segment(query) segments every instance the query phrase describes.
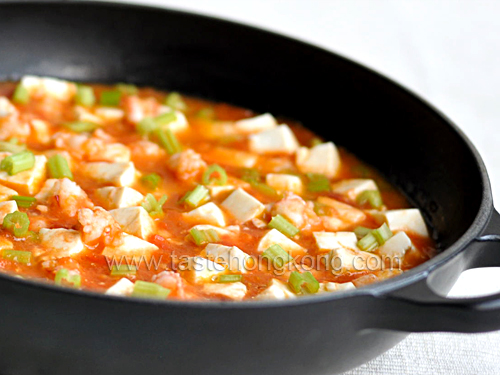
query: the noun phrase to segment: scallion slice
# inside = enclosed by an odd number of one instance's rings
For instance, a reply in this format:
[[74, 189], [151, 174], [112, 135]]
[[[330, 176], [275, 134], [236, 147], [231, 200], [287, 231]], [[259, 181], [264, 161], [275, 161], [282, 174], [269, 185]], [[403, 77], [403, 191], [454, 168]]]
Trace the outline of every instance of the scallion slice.
[[186, 104], [183, 100], [180, 94], [176, 92], [172, 92], [167, 96], [165, 100], [165, 104], [171, 108], [176, 109], [174, 110], [184, 111], [188, 108]]
[[155, 133], [161, 146], [166, 150], [169, 155], [172, 155], [182, 151], [181, 146], [177, 139], [171, 130], [167, 129], [163, 131], [160, 129], [156, 129]]
[[65, 285], [71, 286], [75, 288], [80, 288], [81, 284], [81, 277], [79, 274], [75, 274], [71, 273], [68, 269], [62, 268], [57, 271], [54, 280], [56, 285], [62, 286]]
[[157, 116], [153, 119], [157, 127], [162, 127], [169, 124], [177, 119], [177, 114], [174, 112], [167, 112]]
[[209, 243], [215, 243], [221, 240], [217, 232], [213, 229], [204, 230], [200, 230], [196, 228], [192, 228], [189, 233], [194, 243], [198, 246]]
[[317, 293], [319, 289], [319, 283], [312, 274], [312, 273], [308, 271], [301, 274], [297, 271], [293, 271], [290, 275], [288, 281], [289, 285], [294, 292], [298, 294], [299, 293], [307, 292], [311, 294]]
[[287, 252], [278, 244], [274, 244], [267, 249], [262, 253], [262, 257], [267, 259], [277, 268], [282, 268], [286, 264], [293, 261], [293, 257]]
[[376, 238], [373, 234], [374, 233], [370, 232], [361, 239], [358, 241], [357, 245], [361, 250], [365, 251], [370, 252], [374, 250], [379, 246], [378, 242]]
[[105, 91], [101, 93], [100, 100], [100, 104], [104, 106], [118, 106], [120, 103], [122, 93], [118, 90], [113, 90], [115, 91]]
[[32, 206], [36, 201], [36, 198], [27, 196], [14, 195], [9, 198], [16, 201], [18, 207], [28, 208]]
[[18, 84], [13, 94], [12, 100], [16, 103], [19, 104], [26, 104], [30, 101], [30, 96], [29, 92], [26, 87], [20, 84]]
[[143, 298], [164, 299], [171, 293], [170, 289], [166, 288], [154, 283], [139, 280], [135, 282], [134, 287], [132, 294], [133, 297]]
[[136, 127], [137, 132], [141, 135], [147, 135], [154, 131], [158, 128], [153, 118], [149, 117], [146, 117], [139, 122]]
[[74, 121], [76, 122], [65, 123], [62, 125], [72, 131], [79, 133], [88, 132], [92, 132], [100, 126], [96, 123], [84, 121]]
[[157, 201], [155, 197], [150, 193], [148, 193], [145, 198], [144, 202], [141, 203], [141, 206], [148, 212], [150, 216], [154, 217], [163, 215], [163, 206], [167, 200], [168, 199], [167, 195], [164, 195]]
[[302, 286], [305, 282], [301, 274], [297, 271], [292, 271], [289, 277], [288, 283], [291, 289], [296, 293], [301, 293], [302, 289]]
[[245, 181], [250, 183], [253, 182], [259, 182], [261, 178], [261, 176], [258, 170], [254, 168], [244, 168], [242, 172], [241, 179]]
[[50, 177], [56, 179], [67, 178], [73, 181], [73, 175], [69, 166], [67, 159], [63, 156], [59, 154], [57, 154], [49, 158], [48, 163], [48, 169]]
[[162, 181], [161, 177], [157, 174], [156, 173], [153, 173], [146, 175], [141, 178], [142, 183], [146, 186], [151, 190], [156, 190], [161, 182]]
[[365, 205], [367, 202], [373, 208], [378, 209], [382, 207], [383, 203], [381, 195], [379, 191], [377, 190], [366, 190], [362, 192], [356, 197], [356, 202], [361, 205]]
[[225, 275], [220, 275], [217, 279], [216, 281], [219, 283], [231, 283], [240, 282], [242, 279], [242, 275], [234, 274], [229, 274]]
[[314, 137], [311, 141], [311, 147], [314, 147], [323, 143], [323, 142], [320, 138], [316, 137]]
[[214, 164], [208, 167], [203, 174], [202, 181], [203, 184], [206, 185], [216, 184], [221, 186], [226, 184], [228, 179], [226, 171], [218, 165]]
[[120, 276], [135, 275], [137, 271], [137, 267], [133, 265], [123, 264], [119, 264], [121, 265], [113, 265], [110, 274], [112, 276]]
[[3, 221], [3, 228], [9, 231], [16, 237], [22, 237], [27, 236], [30, 223], [29, 217], [25, 212], [16, 211], [6, 215]]
[[22, 144], [17, 144], [11, 140], [9, 141], [0, 141], [0, 151], [3, 152], [18, 153], [22, 151], [26, 150], [26, 145]]
[[202, 185], [197, 185], [196, 188], [186, 194], [179, 202], [187, 205], [193, 208], [198, 206], [209, 198], [209, 190], [205, 187]]
[[307, 186], [307, 190], [311, 192], [326, 192], [330, 191], [330, 183], [329, 179], [325, 176], [321, 174], [311, 173], [307, 173], [306, 175], [309, 181], [308, 180]]
[[360, 226], [356, 228], [355, 228], [354, 232], [356, 235], [358, 239], [358, 240], [362, 238], [372, 231], [372, 229]]
[[313, 294], [318, 292], [320, 284], [312, 274], [311, 272], [307, 271], [302, 274], [302, 276], [305, 282], [304, 288], [310, 293]]
[[29, 151], [24, 151], [8, 156], [3, 159], [0, 164], [0, 170], [6, 171], [10, 175], [14, 175], [21, 172], [32, 169], [35, 164], [35, 157], [33, 153]]
[[285, 218], [279, 214], [274, 216], [268, 224], [268, 227], [276, 229], [282, 233], [289, 237], [293, 237], [301, 231], [291, 223]]
[[79, 85], [77, 88], [76, 98], [75, 99], [77, 104], [87, 107], [90, 107], [94, 105], [96, 100], [93, 88], [89, 86]]
[[2, 252], [2, 257], [6, 259], [20, 263], [26, 264], [30, 263], [31, 259], [31, 252], [27, 251], [21, 251], [10, 249], [4, 249]]
[[135, 85], [131, 84], [120, 83], [115, 86], [117, 90], [124, 94], [129, 95], [134, 95], [138, 93], [138, 89]]
[[379, 245], [383, 245], [386, 241], [392, 237], [393, 235], [392, 231], [386, 223], [385, 223], [380, 227], [372, 231], [373, 236], [375, 237]]
[[263, 194], [268, 195], [272, 197], [276, 197], [280, 195], [278, 193], [275, 189], [268, 185], [262, 182], [254, 181], [249, 181], [250, 185], [256, 190]]

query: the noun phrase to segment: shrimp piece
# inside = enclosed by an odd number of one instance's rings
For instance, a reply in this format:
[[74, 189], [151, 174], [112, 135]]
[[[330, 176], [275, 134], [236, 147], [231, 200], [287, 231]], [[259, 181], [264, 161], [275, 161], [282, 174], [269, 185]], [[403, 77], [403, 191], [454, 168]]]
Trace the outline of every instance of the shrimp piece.
[[183, 180], [188, 180], [197, 177], [208, 165], [202, 160], [201, 155], [192, 150], [193, 149], [189, 149], [173, 155], [168, 162], [168, 166], [174, 173], [178, 179]]
[[320, 221], [318, 217], [311, 207], [299, 196], [290, 192], [286, 192], [284, 198], [273, 205], [272, 210], [272, 214], [275, 215], [280, 214], [288, 219], [296, 226], [301, 229], [307, 229], [312, 226], [317, 225]]
[[164, 271], [153, 277], [153, 281], [158, 284], [162, 286], [171, 290], [171, 296], [175, 296], [182, 299], [186, 299], [188, 295], [185, 290], [185, 282], [178, 273], [170, 271]]
[[89, 245], [94, 245], [102, 240], [106, 245], [111, 243], [116, 235], [122, 232], [122, 231], [119, 225], [107, 211], [100, 207], [96, 207], [92, 209], [86, 208], [78, 210], [78, 221], [82, 226], [82, 238], [83, 242]]
[[123, 106], [126, 116], [127, 120], [132, 123], [137, 124], [146, 117], [153, 117], [158, 115], [160, 110], [160, 105], [155, 98], [149, 98], [143, 99], [136, 96], [129, 96], [124, 99]]

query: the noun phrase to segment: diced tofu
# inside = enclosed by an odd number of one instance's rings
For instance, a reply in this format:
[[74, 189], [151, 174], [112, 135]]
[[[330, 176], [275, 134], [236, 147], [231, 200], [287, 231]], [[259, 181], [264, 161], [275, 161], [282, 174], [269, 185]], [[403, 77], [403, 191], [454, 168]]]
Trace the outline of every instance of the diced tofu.
[[240, 188], [239, 188], [234, 191], [222, 202], [221, 206], [225, 209], [234, 217], [240, 222], [243, 223], [251, 219], [260, 215], [264, 211], [265, 207], [264, 205], [252, 196]]
[[48, 144], [51, 140], [51, 135], [50, 126], [48, 122], [42, 120], [36, 119], [35, 119], [30, 122], [31, 128], [31, 133], [37, 141], [43, 144]]
[[216, 226], [201, 224], [200, 225], [196, 225], [191, 228], [192, 229], [197, 229], [201, 231], [212, 230], [213, 230], [220, 236], [232, 236], [236, 234], [240, 231], [240, 227], [236, 225], [223, 228], [221, 228]]
[[209, 202], [187, 213], [183, 213], [183, 217], [191, 221], [200, 223], [213, 225], [221, 227], [225, 227], [226, 223], [223, 212], [219, 208], [217, 205], [212, 202]]
[[44, 249], [38, 256], [43, 260], [57, 259], [67, 257], [78, 254], [84, 250], [85, 248], [81, 238], [80, 232], [73, 230], [60, 228], [56, 229], [49, 229], [43, 228], [39, 231], [41, 244]]
[[367, 270], [372, 271], [380, 269], [381, 265], [382, 265], [380, 257], [374, 254], [362, 251], [358, 251], [346, 248], [339, 248], [331, 251], [327, 256], [322, 259], [327, 267], [327, 270], [336, 271], [345, 271], [350, 272], [365, 271]]
[[24, 76], [21, 80], [20, 84], [27, 89], [30, 95], [37, 96], [48, 96], [63, 101], [68, 101], [72, 99], [76, 92], [76, 85], [70, 82], [54, 78], [30, 76]]
[[82, 172], [97, 182], [104, 184], [111, 184], [117, 186], [131, 186], [135, 181], [136, 170], [133, 162], [125, 163], [91, 162], [93, 163], [87, 163], [82, 166]]
[[208, 294], [212, 294], [224, 296], [230, 298], [234, 300], [242, 300], [245, 296], [247, 292], [247, 287], [243, 283], [239, 282], [233, 283], [225, 283], [221, 284], [213, 283], [208, 283], [203, 285], [203, 291]]
[[204, 152], [204, 157], [208, 162], [215, 163], [240, 168], [250, 168], [254, 167], [258, 160], [258, 155], [251, 153], [243, 151], [236, 150], [231, 148], [221, 147], [214, 147], [205, 153]]
[[296, 163], [299, 170], [303, 173], [313, 173], [322, 174], [330, 178], [334, 177], [337, 173], [340, 167], [341, 162], [340, 160], [340, 156], [336, 147], [332, 142], [329, 142], [320, 144], [309, 149], [305, 147], [302, 147], [297, 150], [296, 157]]
[[364, 212], [373, 218], [378, 225], [381, 225], [386, 222], [385, 212], [379, 210], [373, 209], [367, 209], [369, 210], [364, 210]]
[[2, 96], [0, 96], [0, 119], [6, 117], [8, 117], [16, 113], [17, 111], [15, 107], [6, 97]]
[[322, 216], [323, 222], [326, 229], [337, 231], [349, 226], [355, 225], [362, 222], [367, 218], [363, 211], [342, 202], [326, 197], [318, 197], [317, 202], [328, 207], [334, 211], [333, 215], [327, 216]]
[[279, 244], [282, 248], [293, 256], [302, 255], [306, 253], [306, 249], [296, 243], [277, 230], [276, 229], [272, 229], [266, 233], [259, 242], [258, 247], [258, 251], [261, 252], [265, 251], [266, 249], [275, 244]]
[[287, 125], [278, 125], [280, 126], [249, 136], [249, 146], [251, 151], [260, 154], [268, 154], [281, 153], [290, 154], [294, 152], [299, 148], [299, 144], [295, 136], [291, 130]]
[[276, 190], [281, 192], [288, 191], [295, 193], [300, 195], [303, 190], [303, 186], [302, 181], [300, 177], [294, 175], [284, 174], [278, 174], [270, 173], [266, 175], [266, 183], [270, 186]]
[[112, 286], [106, 290], [105, 294], [107, 295], [124, 296], [129, 296], [132, 294], [134, 287], [134, 283], [132, 282], [126, 278], [121, 278], [119, 281]]
[[108, 107], [100, 107], [95, 110], [95, 114], [99, 119], [104, 121], [106, 122], [117, 121], [121, 120], [124, 116], [124, 111], [118, 108]]
[[132, 258], [137, 261], [141, 261], [141, 257], [145, 258], [149, 258], [153, 252], [158, 250], [158, 247], [140, 238], [129, 234], [124, 233], [117, 238], [109, 245], [105, 247], [102, 253], [105, 257], [111, 258], [116, 257], [123, 257]]
[[101, 161], [102, 162], [125, 163], [130, 162], [131, 157], [131, 153], [128, 147], [120, 143], [104, 143], [103, 141], [95, 139], [91, 139], [85, 143], [84, 148], [85, 153], [87, 157], [88, 161], [93, 162]]
[[392, 231], [407, 231], [423, 237], [429, 237], [429, 233], [422, 215], [419, 209], [414, 208], [412, 209], [402, 209], [386, 211], [385, 216], [387, 223]]
[[235, 122], [234, 126], [237, 132], [241, 134], [249, 134], [263, 131], [272, 129], [277, 127], [277, 122], [275, 118], [269, 113], [265, 113], [251, 118], [243, 119]]
[[90, 122], [99, 125], [103, 123], [102, 119], [98, 116], [96, 115], [86, 108], [81, 106], [75, 106], [74, 112], [78, 121], [86, 122]]
[[35, 155], [35, 164], [32, 169], [21, 172], [11, 176], [6, 171], [0, 171], [0, 183], [10, 188], [17, 190], [20, 194], [27, 195], [33, 195], [39, 191], [46, 178], [46, 168], [47, 158], [43, 155]]
[[124, 231], [129, 234], [145, 239], [151, 234], [153, 233], [155, 227], [155, 223], [146, 210], [140, 206], [135, 207], [128, 207], [111, 210], [110, 213], [114, 219], [118, 222]]
[[332, 250], [342, 248], [350, 249], [354, 250], [358, 250], [357, 244], [358, 240], [354, 232], [314, 232], [313, 235], [316, 241], [317, 246], [321, 250]]
[[[164, 129], [170, 129], [173, 133], [181, 132], [187, 129], [189, 126], [187, 119], [184, 114], [180, 111], [174, 111], [175, 113], [175, 120], [174, 120], [163, 126], [161, 127]], [[173, 111], [169, 107], [165, 106], [161, 106], [160, 109], [159, 113], [161, 114]]]
[[250, 258], [250, 256], [235, 246], [225, 246], [217, 244], [208, 244], [205, 248], [205, 253], [207, 258], [215, 262], [227, 265], [229, 270], [233, 272], [247, 273], [247, 262]]
[[139, 192], [129, 187], [114, 187], [108, 186], [96, 190], [96, 194], [98, 198], [102, 201], [103, 207], [109, 210], [113, 209], [129, 207], [137, 206], [144, 200], [144, 196]]
[[334, 292], [352, 290], [356, 289], [355, 285], [351, 282], [341, 283], [328, 282], [326, 283], [321, 283], [319, 292]]
[[0, 202], [2, 202], [8, 200], [14, 195], [18, 195], [18, 192], [12, 189], [6, 187], [2, 185], [0, 185]]
[[385, 244], [378, 248], [378, 253], [383, 259], [388, 258], [394, 259], [395, 258], [402, 260], [407, 250], [411, 248], [412, 244], [411, 239], [407, 236], [405, 232], [399, 232], [389, 239]]
[[260, 300], [279, 300], [292, 299], [296, 298], [296, 296], [287, 285], [280, 281], [276, 279], [272, 279], [272, 280], [268, 288], [255, 297], [255, 299]]
[[343, 180], [339, 182], [332, 184], [332, 191], [336, 193], [341, 194], [353, 201], [355, 201], [358, 195], [364, 191], [371, 190], [379, 190], [374, 180], [370, 179], [350, 179], [348, 180]]
[[183, 276], [189, 281], [196, 283], [207, 281], [225, 272], [226, 271], [226, 267], [210, 260], [205, 258], [199, 257], [193, 257], [188, 259], [185, 263], [180, 265], [181, 271]]
[[211, 198], [215, 198], [223, 194], [228, 193], [234, 190], [236, 188], [235, 187], [231, 185], [227, 185], [221, 186], [214, 185], [212, 186], [206, 186], [210, 193]]
[[9, 201], [0, 202], [0, 223], [3, 223], [3, 221], [6, 215], [12, 213], [16, 211], [18, 211], [18, 207], [16, 201], [12, 200], [7, 200]]

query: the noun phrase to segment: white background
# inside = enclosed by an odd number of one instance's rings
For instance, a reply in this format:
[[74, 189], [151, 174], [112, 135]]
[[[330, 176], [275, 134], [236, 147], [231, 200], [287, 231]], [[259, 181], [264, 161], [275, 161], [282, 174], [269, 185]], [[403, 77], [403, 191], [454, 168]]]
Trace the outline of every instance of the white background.
[[[500, 103], [500, 1], [456, 0], [385, 1], [363, 0], [157, 0], [140, 1], [136, 0], [131, 2], [165, 6], [218, 16], [258, 26], [292, 36], [326, 48], [362, 63], [403, 84], [435, 105], [463, 129], [482, 154], [490, 174], [495, 201], [500, 203], [500, 145], [499, 141]], [[474, 336], [441, 334], [427, 335], [413, 335], [397, 348], [369, 365], [357, 370], [355, 374], [392, 374], [395, 367], [390, 362], [395, 358], [400, 362], [405, 362], [404, 373], [427, 374], [500, 374], [500, 333]], [[453, 292], [457, 295], [500, 290], [500, 273], [481, 271], [462, 276]]]

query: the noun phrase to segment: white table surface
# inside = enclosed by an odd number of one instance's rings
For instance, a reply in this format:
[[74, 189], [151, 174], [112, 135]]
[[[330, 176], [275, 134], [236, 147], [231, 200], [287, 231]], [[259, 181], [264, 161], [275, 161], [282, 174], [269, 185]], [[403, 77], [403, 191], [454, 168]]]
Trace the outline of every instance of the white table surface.
[[[292, 36], [326, 48], [362, 63], [401, 83], [432, 103], [460, 126], [473, 142], [483, 157], [490, 174], [495, 200], [500, 202], [500, 147], [498, 143], [500, 115], [500, 1], [461, 0], [400, 0], [386, 1], [364, 0], [195, 0], [123, 0], [129, 2], [163, 6], [212, 15], [258, 26]], [[447, 334], [414, 334], [386, 354], [348, 374], [352, 375], [379, 374], [500, 374], [500, 332], [477, 335]], [[490, 293], [500, 291], [500, 273], [498, 269], [472, 270], [464, 273], [451, 293], [456, 296]]]

